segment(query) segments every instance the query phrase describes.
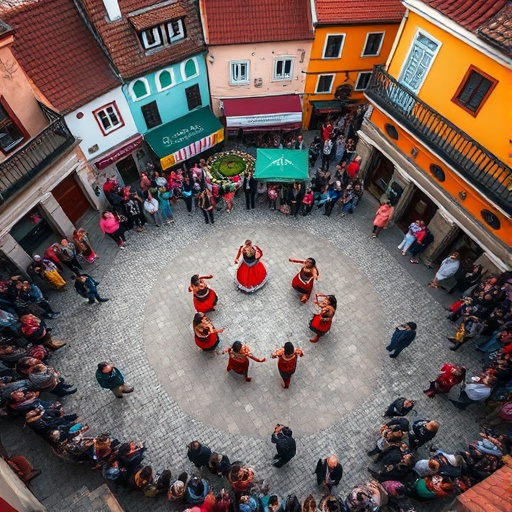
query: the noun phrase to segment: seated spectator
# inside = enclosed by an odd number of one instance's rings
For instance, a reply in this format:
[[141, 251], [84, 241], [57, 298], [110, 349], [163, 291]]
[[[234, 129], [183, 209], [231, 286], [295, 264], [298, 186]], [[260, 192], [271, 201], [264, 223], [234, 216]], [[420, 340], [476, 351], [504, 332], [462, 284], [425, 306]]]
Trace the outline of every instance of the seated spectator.
[[33, 366], [28, 378], [28, 379], [32, 384], [34, 388], [40, 391], [45, 391], [53, 394], [59, 397], [63, 397], [67, 395], [76, 393], [77, 388], [72, 385], [66, 383], [64, 379], [52, 368], [41, 363]]

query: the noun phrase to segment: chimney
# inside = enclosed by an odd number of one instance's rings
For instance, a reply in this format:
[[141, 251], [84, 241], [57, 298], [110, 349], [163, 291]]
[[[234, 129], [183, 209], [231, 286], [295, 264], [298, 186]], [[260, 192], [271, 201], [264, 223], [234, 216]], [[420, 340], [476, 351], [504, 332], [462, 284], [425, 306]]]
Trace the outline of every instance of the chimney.
[[108, 21], [112, 22], [120, 20], [122, 16], [118, 2], [118, 0], [103, 0], [103, 3], [107, 12]]

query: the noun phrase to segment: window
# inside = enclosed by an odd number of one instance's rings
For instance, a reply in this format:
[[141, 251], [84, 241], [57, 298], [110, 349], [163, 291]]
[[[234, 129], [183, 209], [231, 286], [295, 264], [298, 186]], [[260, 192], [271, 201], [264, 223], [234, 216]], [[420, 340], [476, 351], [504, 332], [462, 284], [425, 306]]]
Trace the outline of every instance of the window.
[[335, 35], [328, 35], [325, 42], [323, 53], [323, 58], [326, 59], [338, 58], [341, 56], [345, 35], [343, 34], [339, 34]]
[[198, 71], [197, 66], [195, 59], [189, 59], [185, 62], [184, 69], [184, 78], [185, 80], [190, 79], [195, 77], [199, 75]]
[[365, 90], [370, 80], [372, 74], [371, 70], [367, 72], [360, 72], [358, 75], [355, 87], [355, 90]]
[[162, 91], [168, 89], [174, 85], [175, 85], [174, 70], [172, 69], [166, 69], [159, 71], [156, 75], [156, 85], [158, 91]]
[[175, 42], [185, 38], [185, 31], [183, 22], [182, 18], [178, 20], [174, 20], [167, 24], [167, 32], [170, 44]]
[[318, 78], [315, 92], [318, 93], [331, 93], [333, 83], [335, 75], [333, 74], [329, 74], [331, 75], [319, 75]]
[[274, 73], [273, 80], [291, 80], [293, 65], [293, 58], [283, 58], [281, 59], [275, 59], [274, 64]]
[[248, 84], [250, 79], [249, 74], [249, 61], [233, 61], [229, 63], [230, 67], [230, 84], [234, 85], [243, 84]]
[[153, 27], [141, 33], [142, 43], [145, 49], [151, 49], [163, 46], [163, 40], [161, 31], [160, 27]]
[[2, 97], [0, 101], [0, 150], [5, 154], [9, 153], [17, 147], [22, 142], [29, 137], [27, 132], [22, 128], [13, 112], [10, 109]]
[[198, 84], [192, 86], [185, 89], [186, 96], [187, 100], [188, 108], [190, 111], [202, 105], [200, 90]]
[[150, 91], [149, 84], [146, 78], [140, 78], [130, 83], [128, 89], [133, 101], [138, 101], [150, 95]]
[[162, 124], [162, 120], [161, 119], [156, 101], [153, 101], [141, 107], [141, 111], [145, 121], [148, 129], [153, 128]]
[[471, 66], [465, 76], [455, 95], [452, 99], [455, 103], [475, 117], [487, 99], [498, 82], [493, 78], [485, 73], [472, 66]]
[[119, 111], [115, 102], [110, 104], [93, 111], [95, 118], [103, 134], [106, 135], [122, 127], [124, 123], [120, 115]]
[[362, 56], [366, 57], [367, 56], [379, 56], [384, 37], [384, 32], [372, 33], [371, 32], [367, 34]]

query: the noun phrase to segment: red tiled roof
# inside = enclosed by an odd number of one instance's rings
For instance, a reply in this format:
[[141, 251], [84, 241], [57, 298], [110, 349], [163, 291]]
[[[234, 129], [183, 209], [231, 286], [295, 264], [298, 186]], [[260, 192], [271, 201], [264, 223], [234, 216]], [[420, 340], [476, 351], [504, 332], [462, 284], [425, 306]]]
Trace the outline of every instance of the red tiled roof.
[[0, 17], [15, 29], [14, 43], [11, 50], [25, 72], [56, 109], [65, 114], [70, 112], [120, 85], [103, 54], [89, 31], [80, 18], [71, 0], [34, 0], [13, 8], [0, 7]]
[[224, 45], [246, 43], [288, 41], [312, 39], [313, 35], [311, 13], [309, 0], [202, 0], [201, 5], [208, 45]]
[[360, 24], [372, 22], [400, 22], [405, 12], [405, 6], [398, 0], [315, 0], [316, 10], [319, 25], [328, 24]]
[[479, 27], [477, 32], [478, 36], [485, 40], [510, 57], [512, 57], [512, 4], [509, 3], [497, 14], [488, 21]]
[[137, 15], [129, 16], [130, 23], [139, 31], [143, 31], [172, 19], [178, 19], [186, 16], [186, 10], [179, 4], [171, 4], [163, 7], [154, 9]]
[[130, 22], [128, 15], [132, 14], [136, 16], [143, 13], [148, 17], [152, 8], [159, 11], [171, 2], [157, 2], [153, 0], [118, 0], [123, 19], [113, 22], [107, 21], [107, 14], [102, 0], [80, 0], [85, 11], [101, 38], [115, 65], [124, 79], [129, 80], [156, 70], [170, 64], [181, 61], [204, 50], [205, 46], [202, 34], [198, 10], [192, 1], [179, 0], [172, 5], [180, 5], [186, 14], [185, 26], [186, 38], [163, 48], [146, 53], [140, 43], [135, 29]]
[[507, 4], [507, 0], [421, 0], [426, 4], [435, 9], [455, 22], [470, 31], [476, 31], [482, 24], [486, 23], [489, 19], [495, 15]]

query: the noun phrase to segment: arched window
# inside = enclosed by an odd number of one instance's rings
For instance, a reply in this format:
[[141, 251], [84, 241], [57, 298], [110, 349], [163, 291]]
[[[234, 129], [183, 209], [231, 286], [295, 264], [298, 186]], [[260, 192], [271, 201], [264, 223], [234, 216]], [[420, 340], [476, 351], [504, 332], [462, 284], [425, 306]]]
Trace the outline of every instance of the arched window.
[[150, 90], [148, 82], [145, 78], [139, 78], [131, 83], [129, 86], [129, 91], [133, 101], [137, 101], [142, 99], [150, 95]]
[[162, 91], [167, 89], [175, 85], [174, 73], [172, 69], [165, 69], [160, 71], [156, 75], [156, 84], [158, 91]]
[[182, 76], [184, 77], [184, 81], [195, 77], [199, 75], [197, 62], [195, 58], [191, 58], [193, 59], [188, 59], [184, 64], [184, 66], [182, 62]]

